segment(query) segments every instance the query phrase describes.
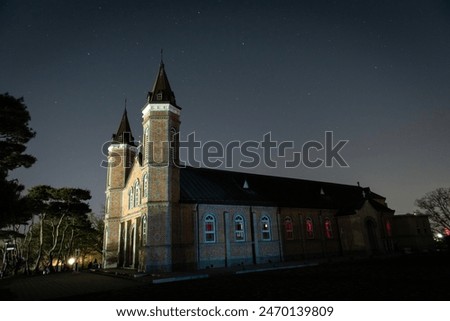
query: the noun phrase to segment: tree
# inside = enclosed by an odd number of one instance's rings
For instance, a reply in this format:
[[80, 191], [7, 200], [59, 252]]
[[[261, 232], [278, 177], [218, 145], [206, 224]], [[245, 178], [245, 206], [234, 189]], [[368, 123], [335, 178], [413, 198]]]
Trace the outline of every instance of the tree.
[[[68, 239], [72, 242], [75, 230], [76, 223], [84, 220], [90, 212], [90, 208], [87, 202], [91, 197], [90, 191], [77, 188], [55, 188], [45, 185], [34, 186], [29, 192], [28, 197], [33, 204], [34, 214], [39, 215], [39, 245], [36, 256], [35, 270], [39, 269], [41, 260], [44, 254], [48, 260], [48, 265], [52, 266], [55, 252], [59, 256], [62, 252], [64, 241]], [[70, 229], [71, 235], [69, 236], [65, 233]]]
[[24, 189], [23, 185], [19, 184], [17, 180], [8, 180], [4, 177], [0, 177], [0, 228], [10, 225], [17, 224], [23, 224], [29, 219], [31, 215], [28, 206], [28, 201], [26, 197], [22, 197], [21, 194]]
[[26, 215], [23, 215], [26, 201], [21, 199], [21, 193], [24, 188], [17, 180], [7, 180], [10, 171], [20, 167], [29, 168], [36, 160], [33, 156], [24, 154], [26, 148], [25, 144], [35, 136], [35, 132], [29, 127], [30, 116], [22, 98], [17, 99], [7, 93], [0, 95], [0, 196], [0, 228], [11, 224], [22, 223], [26, 220]]
[[431, 227], [436, 233], [450, 233], [450, 188], [437, 188], [437, 189], [428, 193], [423, 197], [416, 200], [416, 205], [421, 209], [420, 213], [423, 214], [429, 215], [430, 219]]
[[0, 171], [6, 176], [7, 172], [19, 167], [30, 167], [36, 160], [33, 156], [24, 154], [26, 148], [25, 144], [32, 138], [35, 136], [35, 132], [28, 126], [28, 123], [31, 119], [23, 98], [17, 99], [7, 93], [3, 94], [0, 94]]
[[81, 265], [83, 265], [84, 259], [86, 256], [93, 257], [101, 257], [103, 246], [103, 221], [92, 213], [91, 213], [86, 216], [80, 217], [76, 220], [71, 228], [70, 238], [68, 244], [67, 256], [72, 255], [75, 249], [79, 252], [78, 253]]

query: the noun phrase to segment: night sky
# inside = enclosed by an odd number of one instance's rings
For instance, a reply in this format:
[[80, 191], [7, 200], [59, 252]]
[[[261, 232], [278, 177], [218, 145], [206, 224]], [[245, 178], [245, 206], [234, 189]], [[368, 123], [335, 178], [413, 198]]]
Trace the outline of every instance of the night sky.
[[271, 132], [273, 140], [294, 141], [296, 151], [308, 140], [324, 141], [324, 131], [333, 131], [335, 140], [350, 140], [340, 153], [350, 166], [312, 169], [301, 166], [294, 169], [258, 167], [251, 172], [334, 182], [354, 185], [358, 182], [387, 197], [388, 205], [399, 213], [415, 211], [414, 200], [437, 187], [450, 187], [450, 2], [433, 0], [415, 1], [320, 1], [63, 1], [18, 1], [2, 0], [0, 6], [0, 91], [24, 98], [32, 119], [30, 125], [37, 133], [26, 151], [39, 159], [32, 168], [16, 170], [11, 174], [28, 187], [40, 184], [88, 188], [92, 193], [91, 207], [99, 215], [104, 201], [106, 170], [100, 167], [103, 145], [117, 129], [127, 100], [128, 115], [136, 140], [142, 137], [141, 110], [158, 71], [161, 47], [168, 77], [182, 111], [181, 138], [194, 131], [200, 141], [216, 140], [224, 144], [233, 140], [262, 140], [264, 133]]

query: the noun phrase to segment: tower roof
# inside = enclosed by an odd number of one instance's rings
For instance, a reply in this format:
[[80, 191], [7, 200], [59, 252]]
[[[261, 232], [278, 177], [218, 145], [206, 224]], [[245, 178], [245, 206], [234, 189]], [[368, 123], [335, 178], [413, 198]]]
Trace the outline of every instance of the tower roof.
[[132, 135], [131, 128], [128, 120], [126, 107], [125, 109], [119, 126], [119, 127], [116, 134], [113, 134], [112, 139], [113, 143], [122, 144], [135, 145], [134, 142], [134, 138]]
[[171, 89], [166, 72], [165, 71], [164, 64], [162, 60], [161, 61], [157, 77], [154, 83], [152, 91], [148, 93], [148, 103], [154, 102], [158, 103], [162, 103], [167, 102], [174, 106], [180, 108], [176, 105], [176, 101], [174, 93]]

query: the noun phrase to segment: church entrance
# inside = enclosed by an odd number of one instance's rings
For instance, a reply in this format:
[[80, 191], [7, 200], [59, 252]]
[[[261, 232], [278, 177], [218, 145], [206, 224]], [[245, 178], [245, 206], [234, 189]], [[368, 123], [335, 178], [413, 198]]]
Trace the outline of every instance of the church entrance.
[[119, 254], [118, 267], [131, 268], [136, 268], [137, 264], [136, 265], [137, 260], [136, 251], [136, 227], [131, 221], [121, 222], [121, 232], [119, 248]]
[[126, 260], [124, 266], [125, 267], [129, 267], [134, 268], [135, 256], [135, 227], [129, 223], [129, 227], [128, 230], [126, 250]]

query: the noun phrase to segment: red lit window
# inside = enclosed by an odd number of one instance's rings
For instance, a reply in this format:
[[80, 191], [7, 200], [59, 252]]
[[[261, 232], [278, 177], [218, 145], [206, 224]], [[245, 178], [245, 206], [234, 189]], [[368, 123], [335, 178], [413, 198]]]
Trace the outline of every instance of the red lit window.
[[314, 237], [314, 231], [313, 222], [311, 218], [306, 218], [306, 232], [307, 238], [313, 239]]
[[325, 231], [325, 235], [327, 239], [332, 239], [333, 237], [332, 224], [330, 219], [326, 218], [324, 222]]
[[450, 236], [450, 229], [448, 228], [444, 228], [444, 235], [446, 236]]
[[284, 222], [285, 232], [286, 240], [292, 240], [294, 239], [293, 232], [293, 225], [292, 220], [290, 217], [286, 217]]
[[391, 225], [390, 221], [386, 221], [386, 228], [387, 234], [388, 236], [392, 236], [392, 232]]
[[213, 243], [216, 241], [215, 228], [215, 220], [214, 216], [210, 215], [207, 215], [205, 219], [205, 242], [209, 243]]

